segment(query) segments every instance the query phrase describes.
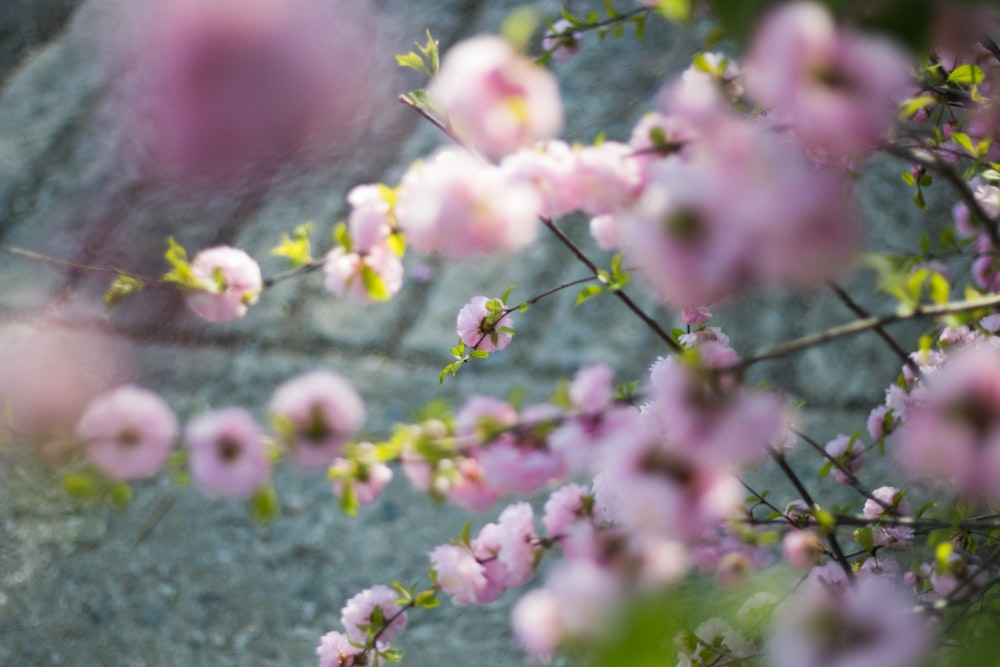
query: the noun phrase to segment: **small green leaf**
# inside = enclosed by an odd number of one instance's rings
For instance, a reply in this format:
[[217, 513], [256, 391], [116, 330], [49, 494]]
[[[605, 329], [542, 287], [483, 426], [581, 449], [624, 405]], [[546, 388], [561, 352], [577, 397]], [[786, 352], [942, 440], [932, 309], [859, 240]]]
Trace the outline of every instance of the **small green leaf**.
[[503, 23], [500, 30], [500, 35], [514, 47], [519, 52], [525, 51], [540, 21], [540, 17], [536, 9], [528, 5], [524, 5], [515, 9], [508, 14]]
[[659, 0], [657, 4], [657, 8], [660, 13], [669, 20], [676, 23], [686, 22], [690, 17], [691, 9], [690, 4], [690, 0]]
[[903, 181], [908, 185], [912, 187], [916, 184], [916, 180], [910, 171], [904, 171], [901, 175]]
[[944, 304], [948, 302], [950, 298], [950, 287], [946, 278], [941, 273], [933, 272], [930, 277], [930, 296], [933, 301], [938, 304]]
[[93, 473], [89, 471], [69, 473], [62, 476], [62, 485], [65, 491], [74, 499], [80, 501], [95, 501], [100, 497], [103, 485], [101, 480]]
[[205, 289], [205, 284], [195, 277], [188, 261], [186, 250], [176, 242], [172, 236], [167, 238], [168, 248], [164, 255], [164, 257], [172, 268], [161, 279], [166, 282], [173, 282], [183, 287], [194, 289]]
[[574, 304], [576, 306], [578, 306], [595, 296], [605, 291], [607, 288], [602, 285], [588, 285], [583, 288], [578, 295]]
[[467, 545], [471, 545], [471, 534], [472, 526], [471, 522], [467, 521], [462, 527], [459, 534], [459, 540], [461, 544]]
[[342, 486], [340, 496], [340, 506], [342, 511], [347, 515], [352, 517], [356, 515], [360, 505], [358, 501], [354, 486], [354, 480], [345, 480]]
[[386, 238], [386, 243], [390, 251], [397, 256], [401, 258], [405, 256], [406, 244], [405, 238], [402, 234], [396, 233], [392, 233]]
[[388, 662], [396, 664], [401, 662], [403, 658], [403, 652], [400, 648], [392, 647], [379, 652], [379, 655]]
[[253, 518], [262, 523], [270, 523], [276, 519], [280, 511], [280, 500], [276, 491], [272, 484], [266, 484], [255, 493], [250, 500], [250, 508]]
[[977, 85], [984, 80], [984, 72], [980, 67], [970, 64], [963, 64], [952, 70], [947, 79], [947, 83], [955, 83], [961, 85]]
[[382, 277], [367, 265], [363, 265], [361, 269], [361, 276], [363, 284], [370, 298], [374, 301], [388, 301], [392, 296], [388, 290]]
[[963, 148], [974, 158], [978, 157], [979, 154], [976, 148], [973, 144], [970, 137], [966, 133], [960, 132], [953, 132], [951, 137], [954, 142]]
[[406, 54], [399, 54], [394, 57], [398, 66], [415, 70], [429, 77], [434, 76], [431, 70], [420, 55], [412, 51]]
[[433, 608], [439, 606], [440, 602], [437, 598], [435, 589], [429, 589], [417, 594], [414, 600], [414, 604], [418, 607], [427, 608]]
[[339, 222], [334, 228], [333, 233], [334, 242], [343, 248], [345, 252], [351, 252], [353, 245], [348, 229], [347, 224], [343, 222]]
[[118, 275], [112, 282], [104, 296], [104, 301], [109, 311], [115, 307], [123, 300], [129, 296], [138, 292], [145, 288], [145, 283], [137, 278], [126, 275]]
[[856, 529], [853, 535], [856, 542], [867, 552], [872, 552], [874, 545], [873, 531], [871, 526], [867, 526]]
[[116, 481], [109, 486], [108, 491], [108, 498], [114, 508], [123, 508], [130, 504], [134, 495], [132, 487], [127, 483], [120, 481]]
[[910, 118], [916, 114], [919, 110], [931, 104], [935, 103], [935, 98], [930, 96], [919, 96], [921, 97], [911, 98], [903, 102], [900, 106], [898, 115], [900, 119], [905, 120]]

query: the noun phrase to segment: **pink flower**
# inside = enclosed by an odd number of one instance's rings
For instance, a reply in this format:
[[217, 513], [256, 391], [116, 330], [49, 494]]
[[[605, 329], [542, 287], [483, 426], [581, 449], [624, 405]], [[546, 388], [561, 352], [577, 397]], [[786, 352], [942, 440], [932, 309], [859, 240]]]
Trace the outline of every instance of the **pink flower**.
[[290, 451], [295, 461], [306, 468], [318, 468], [327, 465], [342, 453], [344, 446], [358, 431], [364, 420], [365, 412], [361, 398], [348, 381], [340, 375], [327, 371], [313, 371], [287, 381], [277, 388], [271, 400], [270, 410], [276, 421], [279, 438]]
[[331, 479], [335, 495], [341, 496], [345, 489], [345, 485], [350, 484], [356, 501], [361, 505], [369, 505], [379, 497], [383, 489], [393, 478], [393, 470], [379, 460], [377, 451], [371, 443], [364, 442], [356, 445], [352, 459], [336, 458], [331, 465], [328, 475]]
[[242, 408], [232, 407], [203, 413], [189, 423], [186, 430], [186, 439], [189, 450], [189, 464], [194, 479], [202, 489], [209, 493], [243, 499], [249, 497], [270, 478], [271, 466], [261, 430], [251, 415]]
[[513, 608], [511, 616], [511, 626], [514, 634], [522, 648], [531, 655], [540, 658], [545, 658], [554, 653], [563, 639], [565, 632], [560, 615], [560, 603], [555, 594], [546, 589], [536, 589], [522, 596]]
[[336, 631], [332, 631], [322, 636], [320, 645], [315, 649], [318, 657], [318, 667], [351, 667], [354, 663], [353, 658], [360, 653], [362, 649], [351, 644], [347, 637]]
[[[352, 642], [364, 645], [371, 634], [381, 631], [378, 642], [380, 646], [387, 644], [407, 626], [407, 615], [396, 602], [398, 594], [388, 586], [377, 585], [360, 592], [348, 600], [341, 612], [341, 621], [348, 639]], [[380, 609], [385, 625], [374, 625], [373, 614], [376, 608]]]
[[248, 306], [256, 303], [263, 286], [259, 265], [241, 249], [224, 246], [219, 246], [204, 250], [197, 254], [191, 264], [191, 273], [203, 284], [201, 289], [188, 292], [186, 298], [187, 307], [200, 317], [211, 322], [223, 322], [241, 318], [246, 314]]
[[570, 148], [564, 141], [551, 140], [513, 153], [504, 158], [500, 165], [502, 172], [513, 182], [529, 185], [541, 197], [541, 205], [538, 211], [540, 215], [551, 218], [562, 216], [576, 208], [577, 202], [571, 179], [577, 166], [575, 150]]
[[562, 537], [568, 533], [571, 526], [581, 521], [585, 521], [590, 517], [586, 507], [590, 494], [586, 488], [578, 484], [573, 483], [562, 487], [551, 494], [544, 507], [543, 524], [550, 539]]
[[535, 188], [509, 175], [499, 168], [486, 164], [464, 151], [445, 148], [426, 161], [415, 163], [402, 178], [396, 204], [396, 217], [400, 228], [414, 248], [422, 252], [437, 252], [450, 257], [459, 258], [483, 253], [520, 250], [535, 239], [542, 202]]
[[692, 326], [702, 326], [708, 322], [712, 315], [708, 307], [702, 306], [684, 306], [681, 311], [681, 318], [685, 325]]
[[104, 473], [116, 479], [126, 480], [148, 478], [160, 471], [166, 463], [177, 434], [177, 421], [171, 409], [160, 396], [151, 391], [130, 385], [126, 385], [92, 399], [76, 427], [77, 436], [84, 442], [89, 460]]
[[549, 28], [543, 36], [542, 47], [544, 51], [552, 53], [552, 57], [556, 62], [563, 63], [569, 62], [579, 51], [580, 33], [569, 30], [573, 25], [565, 19], [560, 19]]
[[429, 92], [439, 109], [463, 136], [467, 137], [475, 149], [494, 159], [502, 157], [536, 140], [551, 138], [559, 133], [563, 125], [562, 109], [557, 82], [552, 74], [515, 50], [509, 43], [499, 37], [479, 36], [454, 45], [444, 56], [438, 76], [431, 82]]
[[796, 2], [779, 7], [767, 16], [755, 35], [746, 66], [746, 85], [752, 96], [769, 109], [775, 123], [790, 125], [796, 136], [814, 153], [824, 157], [861, 156], [873, 148], [892, 126], [895, 119], [896, 105], [910, 82], [907, 58], [895, 45], [881, 39], [859, 35], [847, 29], [838, 29], [828, 11], [816, 2]]
[[831, 467], [830, 473], [839, 484], [847, 484], [848, 477], [841, 467], [852, 473], [856, 473], [861, 467], [865, 459], [865, 446], [855, 438], [840, 433], [838, 436], [826, 444], [825, 450], [827, 454], [835, 459], [840, 463], [840, 467], [836, 466]]
[[923, 479], [944, 483], [962, 494], [989, 499], [1000, 497], [996, 481], [1000, 475], [1000, 350], [991, 342], [971, 346], [957, 350], [934, 374], [924, 378], [925, 386], [915, 391], [901, 426], [893, 434], [893, 450], [899, 463], [912, 474]]
[[507, 306], [498, 299], [490, 299], [484, 296], [475, 296], [459, 311], [457, 322], [457, 331], [461, 341], [471, 348], [489, 352], [500, 351], [506, 348], [513, 338], [513, 334], [501, 330], [513, 328], [513, 321], [509, 314], [501, 315]]
[[853, 586], [833, 587], [809, 580], [779, 612], [774, 632], [769, 642], [770, 663], [777, 667], [910, 667], [923, 659], [933, 633], [925, 620], [914, 611], [914, 600], [884, 577], [858, 577]]
[[782, 546], [784, 557], [790, 566], [797, 569], [807, 569], [818, 564], [823, 550], [822, 546], [814, 533], [808, 530], [792, 530], [785, 535], [782, 541]]
[[506, 508], [495, 523], [486, 524], [472, 543], [473, 552], [478, 560], [484, 564], [488, 587], [483, 592], [479, 601], [485, 603], [497, 598], [505, 589], [522, 585], [533, 577], [535, 560], [538, 548], [535, 544], [534, 519], [531, 506], [526, 503], [517, 503]]
[[[882, 516], [897, 517], [904, 517], [910, 515], [910, 507], [898, 488], [888, 486], [884, 486], [873, 490], [871, 495], [875, 500], [869, 498], [865, 503], [863, 509], [864, 517], [877, 518]], [[914, 530], [911, 526], [901, 525], [897, 526], [873, 526], [873, 541], [876, 546], [887, 546], [912, 543], [915, 535]]]
[[568, 392], [569, 398], [574, 409], [585, 415], [596, 415], [610, 407], [614, 398], [613, 388], [614, 370], [606, 364], [595, 364], [578, 369], [569, 387]]
[[325, 258], [323, 269], [326, 277], [325, 286], [331, 292], [343, 298], [349, 296], [360, 303], [389, 300], [402, 289], [404, 272], [401, 259], [384, 244], [373, 246], [364, 253], [348, 252], [341, 246], [332, 249]]
[[875, 407], [870, 413], [866, 425], [867, 431], [872, 441], [876, 443], [885, 436], [887, 422], [891, 423], [891, 417], [889, 408], [884, 405]]
[[348, 221], [348, 230], [354, 249], [360, 253], [367, 253], [375, 247], [383, 245], [392, 231], [392, 207], [385, 195], [386, 187], [373, 184], [357, 185], [348, 192], [347, 200], [351, 207], [351, 211]]
[[460, 605], [477, 603], [482, 592], [487, 585], [484, 567], [467, 547], [454, 545], [440, 545], [430, 552], [431, 566], [435, 574], [436, 580], [444, 592], [452, 596], [455, 603]]
[[639, 163], [634, 159], [634, 149], [629, 145], [611, 141], [606, 141], [598, 145], [574, 148], [575, 165], [563, 185], [565, 198], [572, 203], [571, 208], [581, 210], [592, 216], [613, 214], [632, 200], [640, 185]]

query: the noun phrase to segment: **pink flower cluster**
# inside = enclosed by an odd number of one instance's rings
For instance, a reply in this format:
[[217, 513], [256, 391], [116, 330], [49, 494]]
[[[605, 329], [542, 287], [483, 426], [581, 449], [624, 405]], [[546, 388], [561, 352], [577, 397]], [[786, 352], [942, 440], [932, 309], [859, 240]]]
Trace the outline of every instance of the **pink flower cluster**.
[[384, 652], [390, 648], [390, 642], [406, 628], [408, 619], [405, 611], [397, 601], [398, 595], [393, 589], [383, 585], [377, 585], [360, 592], [347, 601], [341, 612], [341, 622], [345, 632], [332, 631], [323, 636], [316, 650], [319, 667], [358, 667], [368, 664], [366, 655], [368, 651]]
[[259, 265], [245, 251], [227, 246], [220, 246], [200, 251], [191, 263], [191, 272], [202, 288], [187, 292], [186, 301], [187, 307], [200, 317], [210, 322], [223, 322], [241, 318], [246, 314], [248, 306], [256, 303], [263, 286]]
[[512, 329], [514, 323], [508, 313], [498, 317], [494, 311], [502, 313], [506, 310], [505, 304], [497, 299], [490, 299], [484, 296], [476, 296], [458, 312], [457, 329], [460, 340], [470, 348], [487, 352], [500, 351], [506, 348], [513, 338], [513, 334], [503, 329]]

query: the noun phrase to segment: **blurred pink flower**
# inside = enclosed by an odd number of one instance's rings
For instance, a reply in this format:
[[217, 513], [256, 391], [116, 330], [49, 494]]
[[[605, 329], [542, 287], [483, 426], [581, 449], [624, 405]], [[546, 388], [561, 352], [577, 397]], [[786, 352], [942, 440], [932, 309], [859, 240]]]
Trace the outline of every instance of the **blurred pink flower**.
[[496, 160], [536, 140], [554, 137], [561, 131], [563, 122], [562, 108], [557, 81], [551, 73], [519, 53], [506, 40], [491, 36], [479, 36], [460, 43], [445, 52], [438, 75], [431, 83], [429, 91], [438, 108], [475, 149]]
[[894, 123], [897, 105], [910, 83], [908, 59], [900, 49], [884, 39], [860, 35], [845, 28], [838, 28], [829, 12], [818, 2], [796, 2], [780, 6], [765, 17], [754, 38], [746, 63], [746, 85], [751, 95], [761, 104], [770, 108], [769, 115], [777, 124], [787, 123], [797, 137], [814, 155], [825, 158], [843, 156], [858, 157], [873, 149]]
[[349, 191], [347, 197], [351, 210], [348, 220], [348, 228], [354, 250], [363, 253], [383, 244], [392, 231], [391, 204], [386, 198], [382, 188], [374, 184], [357, 185]]
[[187, 307], [200, 317], [210, 322], [223, 322], [241, 318], [246, 314], [248, 307], [256, 302], [262, 289], [262, 278], [259, 266], [247, 253], [240, 249], [226, 246], [219, 246], [200, 251], [191, 263], [192, 275], [202, 283], [203, 289], [186, 292]]
[[357, 433], [364, 421], [365, 412], [362, 400], [354, 388], [344, 377], [329, 371], [313, 371], [288, 380], [276, 389], [270, 403], [270, 412], [280, 422], [277, 430], [282, 443], [289, 448], [293, 459], [302, 466], [312, 468], [322, 467], [329, 464], [342, 453], [344, 445]]
[[76, 434], [84, 443], [88, 458], [99, 470], [115, 479], [128, 480], [152, 477], [163, 468], [167, 461], [177, 435], [177, 421], [171, 409], [159, 395], [147, 389], [126, 385], [99, 396], [90, 402], [77, 425]]
[[563, 18], [554, 23], [544, 34], [542, 44], [542, 49], [547, 52], [551, 51], [553, 60], [560, 63], [569, 62], [579, 51], [579, 42], [581, 34], [571, 30], [572, 24]]
[[[365, 253], [348, 252], [341, 246], [332, 249], [327, 255], [324, 261], [325, 287], [331, 292], [342, 298], [350, 297], [359, 303], [365, 304], [388, 299], [396, 295], [403, 286], [404, 271], [401, 259], [384, 244], [371, 246]], [[381, 283], [383, 289], [372, 291], [366, 277], [370, 280], [377, 278]]]
[[519, 250], [532, 242], [536, 237], [541, 199], [535, 188], [509, 175], [497, 167], [484, 163], [464, 150], [444, 149], [425, 161], [415, 163], [402, 178], [396, 204], [396, 216], [400, 228], [414, 248], [422, 252], [437, 252], [449, 257], [460, 258], [483, 253]]
[[477, 603], [482, 590], [486, 587], [486, 577], [483, 565], [477, 561], [472, 552], [463, 545], [439, 545], [430, 552], [431, 567], [435, 574], [436, 581], [444, 592], [451, 596], [454, 602], [460, 605]]
[[189, 463], [192, 474], [197, 484], [208, 493], [240, 499], [247, 499], [270, 478], [271, 466], [261, 430], [251, 415], [243, 408], [231, 407], [203, 413], [189, 422], [186, 431], [186, 439], [189, 450]]
[[348, 667], [353, 664], [353, 657], [360, 653], [361, 649], [351, 644], [348, 638], [336, 631], [331, 631], [322, 636], [320, 644], [315, 651], [318, 657], [318, 667]]

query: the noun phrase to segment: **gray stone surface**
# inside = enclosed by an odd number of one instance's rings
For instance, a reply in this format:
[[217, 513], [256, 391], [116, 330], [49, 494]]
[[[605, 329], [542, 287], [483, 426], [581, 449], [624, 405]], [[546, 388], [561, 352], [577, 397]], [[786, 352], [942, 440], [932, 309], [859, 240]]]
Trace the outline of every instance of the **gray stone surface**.
[[[140, 486], [135, 503], [121, 512], [74, 505], [64, 498], [52, 478], [21, 449], [0, 449], [0, 665], [311, 665], [318, 636], [334, 626], [343, 600], [361, 587], [394, 579], [415, 580], [425, 574], [427, 550], [456, 534], [466, 515], [413, 495], [404, 482], [393, 485], [385, 499], [352, 521], [340, 515], [324, 480], [283, 473], [278, 482], [286, 507], [274, 527], [256, 526], [239, 504], [207, 501], [193, 489], [172, 489], [165, 480]], [[517, 316], [519, 335], [509, 350], [438, 387], [437, 376], [455, 339], [454, 314], [475, 293], [497, 294], [514, 282], [517, 300], [586, 273], [552, 238], [521, 254], [435, 267], [432, 282], [410, 282], [392, 303], [365, 308], [339, 302], [323, 291], [319, 275], [271, 290], [241, 322], [209, 328], [187, 317], [170, 294], [149, 294], [126, 303], [105, 320], [99, 301], [107, 276], [73, 276], [59, 269], [4, 255], [0, 262], [0, 340], [54, 329], [109, 333], [131, 365], [120, 374], [162, 389], [180, 413], [236, 402], [259, 410], [279, 381], [318, 365], [350, 376], [367, 402], [371, 435], [382, 435], [427, 400], [473, 392], [500, 394], [520, 385], [538, 399], [583, 362], [608, 361], [627, 379], [638, 378], [660, 352], [655, 340], [610, 296], [573, 309], [573, 291], [552, 298]], [[387, 68], [380, 101], [351, 136], [332, 138], [277, 166], [267, 179], [204, 191], [165, 186], [142, 175], [119, 115], [134, 79], [120, 42], [128, 0], [84, 0], [72, 15], [40, 19], [43, 5], [61, 11], [77, 3], [4, 1], [0, 14], [0, 72], [10, 71], [0, 90], [0, 239], [71, 260], [157, 274], [165, 235], [174, 234], [191, 249], [232, 241], [261, 258], [266, 274], [277, 273], [282, 264], [265, 256], [284, 231], [311, 219], [324, 236], [345, 213], [344, 193], [355, 183], [397, 179], [408, 163], [441, 142], [435, 132], [397, 104], [394, 96], [416, 82]], [[700, 35], [652, 22], [644, 46], [629, 39], [587, 45], [575, 62], [555, 67], [565, 85], [569, 139], [588, 140], [601, 130], [623, 140], [665, 76], [685, 65]], [[778, 381], [810, 402], [809, 427], [820, 440], [863, 427], [864, 411], [899, 369], [872, 336], [806, 353], [756, 370], [754, 378]], [[452, 606], [414, 616], [401, 644], [411, 665], [522, 665], [506, 626], [509, 598], [485, 608], [465, 609]], [[388, 60], [431, 29], [445, 47], [466, 35], [495, 30], [516, 2], [353, 0], [379, 12], [369, 56]], [[766, 291], [719, 310], [719, 320], [743, 353], [851, 318], [829, 295]], [[916, 213], [897, 195], [899, 166], [889, 166], [861, 190], [873, 246], [916, 245], [906, 221]], [[845, 284], [864, 304], [875, 305], [864, 273]], [[636, 286], [632, 291], [668, 328], [678, 325]], [[585, 221], [570, 220], [566, 227], [586, 244]], [[836, 426], [830, 415], [846, 416], [849, 427]], [[904, 346], [920, 332], [903, 330]], [[558, 3], [546, 1], [541, 7], [553, 15]], [[52, 386], [63, 381], [54, 368]]]

